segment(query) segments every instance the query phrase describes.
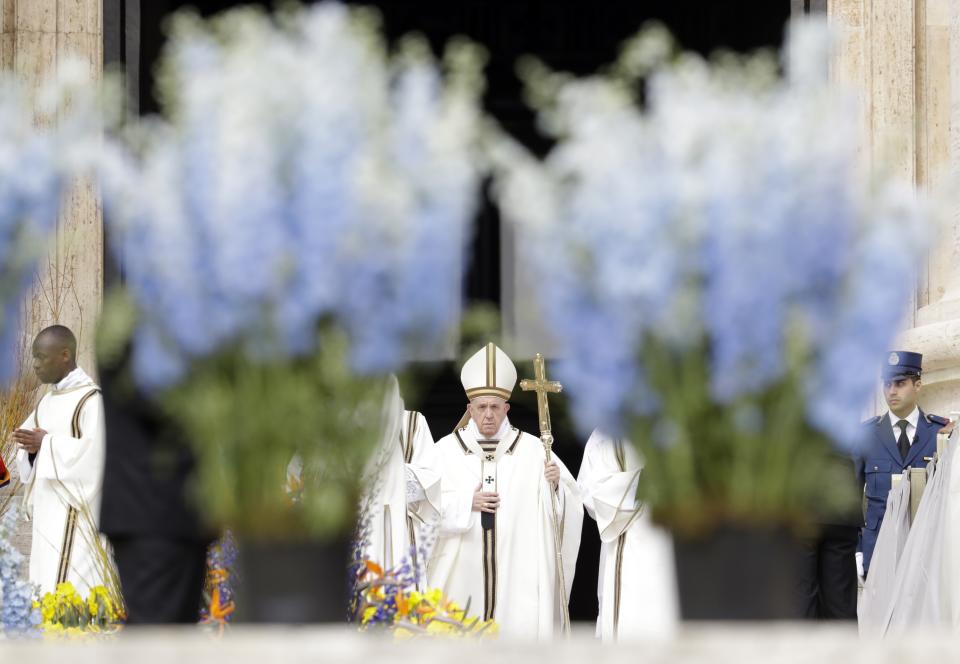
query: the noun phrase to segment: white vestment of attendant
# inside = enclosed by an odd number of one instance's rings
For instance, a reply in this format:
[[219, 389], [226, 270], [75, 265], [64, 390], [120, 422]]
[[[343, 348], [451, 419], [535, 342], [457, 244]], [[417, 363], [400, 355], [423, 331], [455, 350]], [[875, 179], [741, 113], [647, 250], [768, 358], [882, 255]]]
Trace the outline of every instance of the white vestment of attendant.
[[637, 503], [636, 494], [643, 463], [631, 444], [606, 437], [595, 431], [588, 440], [577, 480], [585, 507], [589, 515], [596, 520], [602, 544], [597, 589], [600, 609], [597, 624], [597, 635], [606, 640], [624, 640], [653, 637], [668, 637], [675, 633], [678, 622], [678, 606], [672, 540], [666, 532], [653, 524], [649, 514]]
[[[945, 452], [934, 464], [928, 464], [928, 481], [898, 565], [892, 590], [893, 599], [881, 627], [885, 627], [885, 634], [902, 634], [919, 626], [939, 628], [949, 623], [951, 611], [949, 594], [945, 591], [950, 587], [950, 577], [954, 575], [957, 562], [945, 555], [948, 544], [947, 536], [950, 529], [948, 522], [950, 511], [948, 504], [951, 498], [952, 470], [957, 434], [953, 433]], [[868, 575], [873, 576], [872, 564]]]
[[[960, 630], [960, 570], [957, 565], [960, 560], [960, 462], [953, 458], [950, 465], [949, 476], [944, 478], [946, 483], [943, 532], [942, 539], [942, 571], [938, 580], [944, 599], [944, 623], [954, 631]], [[960, 428], [950, 435], [945, 454], [952, 457], [956, 455], [956, 447], [960, 438]]]
[[[556, 456], [552, 457], [561, 471], [559, 488], [555, 493], [544, 476], [546, 455], [541, 440], [511, 427], [506, 417], [493, 444], [483, 439], [473, 421], [437, 442], [442, 472], [442, 511], [440, 539], [428, 568], [428, 583], [465, 608], [469, 601], [469, 615], [497, 621], [502, 635], [517, 638], [551, 638], [559, 628], [560, 612], [552, 502], [556, 501], [561, 540], [565, 592], [568, 599], [579, 549], [582, 520], [582, 505], [574, 478]], [[489, 488], [494, 482], [501, 501], [493, 519], [493, 529], [483, 530], [480, 512], [472, 510], [473, 495], [481, 483], [482, 469]]]
[[77, 368], [41, 398], [35, 410], [20, 427], [26, 429], [40, 428], [47, 432], [34, 459], [23, 450], [18, 451], [17, 460], [21, 481], [26, 485], [24, 500], [27, 514], [32, 517], [32, 544], [29, 565], [29, 580], [38, 585], [42, 593], [53, 592], [59, 583], [69, 581], [85, 598], [90, 588], [104, 583], [103, 575], [105, 571], [100, 553], [107, 551], [98, 531], [105, 453], [103, 406], [98, 387], [82, 369]]
[[429, 557], [438, 527], [440, 515], [441, 487], [438, 459], [430, 430], [424, 417], [418, 412], [404, 410], [395, 378], [384, 406], [384, 430], [378, 452], [373, 458], [370, 470], [373, 493], [365, 499], [363, 521], [367, 531], [362, 555], [387, 570], [406, 562], [416, 564], [421, 571], [421, 582], [426, 567], [424, 557]]
[[910, 506], [911, 484], [907, 475], [897, 487], [889, 492], [883, 521], [877, 539], [868, 575], [858, 602], [857, 608], [859, 632], [863, 636], [880, 636], [886, 631], [886, 622], [892, 604], [895, 598], [893, 594], [897, 571], [910, 531]]

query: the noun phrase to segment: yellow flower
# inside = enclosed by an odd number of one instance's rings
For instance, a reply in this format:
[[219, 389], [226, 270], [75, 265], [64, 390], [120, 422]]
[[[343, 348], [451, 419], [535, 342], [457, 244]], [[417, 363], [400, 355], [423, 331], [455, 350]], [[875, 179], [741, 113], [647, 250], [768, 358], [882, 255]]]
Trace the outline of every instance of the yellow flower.
[[406, 628], [402, 627], [399, 627], [394, 630], [394, 637], [399, 640], [409, 640], [414, 638], [415, 636], [414, 632]]
[[453, 626], [445, 622], [435, 620], [429, 623], [426, 628], [429, 634], [438, 635], [448, 635], [453, 633]]

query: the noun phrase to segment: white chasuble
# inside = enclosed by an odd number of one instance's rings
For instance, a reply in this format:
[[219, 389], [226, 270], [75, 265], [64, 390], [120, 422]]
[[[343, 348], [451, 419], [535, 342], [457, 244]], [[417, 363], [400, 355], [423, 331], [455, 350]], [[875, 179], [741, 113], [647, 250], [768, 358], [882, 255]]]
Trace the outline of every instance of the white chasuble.
[[637, 501], [636, 494], [642, 467], [639, 457], [631, 444], [607, 438], [595, 431], [587, 442], [577, 482], [588, 514], [596, 520], [602, 542], [598, 583], [599, 614], [597, 624], [597, 634], [606, 640], [669, 636], [675, 631], [678, 620], [678, 607], [672, 541], [667, 533], [653, 524], [649, 515]]
[[[559, 459], [553, 455], [561, 474], [558, 491], [554, 492], [545, 478], [545, 451], [539, 439], [511, 427], [506, 417], [495, 439], [484, 440], [473, 421], [437, 442], [442, 472], [442, 509], [440, 538], [428, 568], [428, 585], [441, 588], [445, 595], [465, 608], [469, 603], [468, 615], [497, 621], [502, 636], [544, 640], [559, 632], [560, 610], [552, 502], [556, 503], [561, 539], [565, 596], [569, 597], [579, 548], [582, 519], [582, 505], [574, 478]], [[485, 529], [480, 512], [472, 510], [473, 494], [484, 481], [486, 491], [495, 484], [501, 503]]]
[[366, 530], [363, 556], [388, 570], [404, 563], [414, 564], [420, 569], [421, 587], [425, 570], [425, 557], [429, 557], [440, 519], [441, 487], [437, 456], [431, 433], [424, 416], [418, 412], [404, 410], [395, 381], [384, 410], [384, 427], [378, 455], [374, 458], [376, 477], [371, 480], [373, 489], [364, 506], [365, 513], [363, 519]]
[[77, 368], [42, 398], [34, 411], [20, 427], [26, 429], [40, 428], [46, 431], [39, 450], [32, 460], [24, 450], [18, 450], [17, 459], [21, 481], [26, 485], [24, 500], [27, 514], [32, 518], [32, 542], [29, 565], [29, 580], [38, 585], [42, 593], [53, 592], [59, 583], [67, 581], [73, 584], [82, 597], [86, 597], [91, 587], [103, 584], [109, 561], [102, 558], [108, 550], [98, 531], [105, 453], [103, 407], [99, 388], [82, 369]]

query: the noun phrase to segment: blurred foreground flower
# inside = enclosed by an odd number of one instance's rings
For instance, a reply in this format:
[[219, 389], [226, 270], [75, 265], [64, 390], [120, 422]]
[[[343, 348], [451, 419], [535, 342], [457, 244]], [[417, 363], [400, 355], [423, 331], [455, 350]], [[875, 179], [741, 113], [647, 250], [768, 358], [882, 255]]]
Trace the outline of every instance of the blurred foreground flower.
[[67, 637], [112, 634], [120, 629], [125, 618], [124, 610], [112, 598], [112, 594], [105, 586], [96, 586], [90, 589], [90, 595], [86, 598], [81, 597], [72, 584], [67, 581], [58, 585], [55, 592], [46, 594], [38, 601], [34, 603], [34, 608], [39, 609], [42, 617], [41, 629], [47, 637]]
[[498, 626], [494, 621], [468, 616], [469, 607], [461, 607], [456, 603], [445, 598], [439, 588], [417, 591], [417, 576], [415, 568], [405, 563], [392, 570], [384, 570], [373, 561], [365, 561], [359, 571], [352, 611], [361, 630], [380, 628], [391, 631], [396, 638], [403, 639], [419, 637], [452, 637], [457, 638], [474, 637], [497, 637]]
[[[372, 14], [332, 2], [270, 14], [252, 9], [234, 9], [207, 21], [185, 13], [176, 18], [161, 68], [164, 115], [127, 129], [102, 162], [102, 181], [113, 252], [123, 267], [124, 285], [107, 303], [99, 342], [102, 355], [120, 357], [129, 350], [133, 381], [143, 397], [156, 399], [184, 431], [197, 456], [199, 507], [216, 528], [231, 528], [241, 544], [254, 540], [346, 540], [355, 523], [362, 471], [380, 432], [384, 377], [421, 352], [431, 352], [446, 341], [459, 315], [465, 249], [480, 182], [477, 149], [482, 58], [474, 47], [454, 42], [439, 64], [424, 43], [408, 38], [391, 58]], [[287, 497], [287, 469], [295, 459], [299, 467], [297, 500]], [[239, 613], [250, 606], [240, 587]]]
[[15, 508], [9, 508], [0, 521], [0, 618], [4, 634], [9, 638], [37, 636], [41, 617], [40, 613], [34, 605], [34, 596], [38, 590], [24, 579], [26, 557], [14, 547], [12, 540], [20, 512]]
[[161, 67], [166, 115], [130, 133], [129, 149], [113, 153], [102, 169], [107, 217], [136, 313], [134, 360], [137, 381], [146, 388], [168, 387], [183, 377], [192, 361], [216, 353], [229, 343], [259, 361], [311, 354], [318, 345], [318, 325], [326, 320], [347, 333], [352, 370], [377, 374], [399, 369], [414, 352], [433, 349], [445, 341], [459, 313], [465, 246], [477, 199], [479, 173], [474, 148], [479, 120], [481, 54], [464, 43], [450, 46], [442, 71], [421, 41], [407, 40], [396, 57], [389, 59], [373, 16], [332, 2], [271, 17], [255, 10], [234, 10], [206, 23], [187, 14], [178, 17]]
[[564, 360], [555, 370], [571, 396], [576, 421], [584, 434], [597, 427], [637, 442], [646, 462], [640, 493], [660, 519], [688, 529], [728, 520], [777, 522], [808, 519], [812, 508], [841, 509], [853, 480], [831, 462], [827, 438], [847, 454], [856, 450], [860, 414], [872, 396], [880, 362], [910, 301], [915, 271], [930, 240], [930, 211], [907, 184], [880, 177], [870, 181], [858, 165], [858, 128], [852, 100], [827, 83], [827, 39], [822, 25], [798, 24], [791, 30], [782, 73], [771, 56], [724, 56], [710, 63], [691, 53], [676, 54], [663, 31], [653, 28], [629, 44], [610, 75], [574, 80], [527, 63], [528, 90], [557, 146], [542, 164], [506, 141], [497, 146], [499, 198], [507, 217], [519, 226], [536, 270], [539, 298]]

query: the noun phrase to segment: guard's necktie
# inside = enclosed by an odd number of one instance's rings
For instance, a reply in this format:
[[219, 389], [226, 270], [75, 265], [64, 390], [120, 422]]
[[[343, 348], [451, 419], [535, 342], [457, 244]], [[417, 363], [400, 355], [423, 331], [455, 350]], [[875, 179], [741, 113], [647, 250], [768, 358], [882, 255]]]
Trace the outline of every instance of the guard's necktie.
[[910, 449], [910, 443], [907, 434], [908, 420], [899, 420], [896, 424], [901, 430], [898, 439], [898, 447], [902, 458], [905, 462]]

